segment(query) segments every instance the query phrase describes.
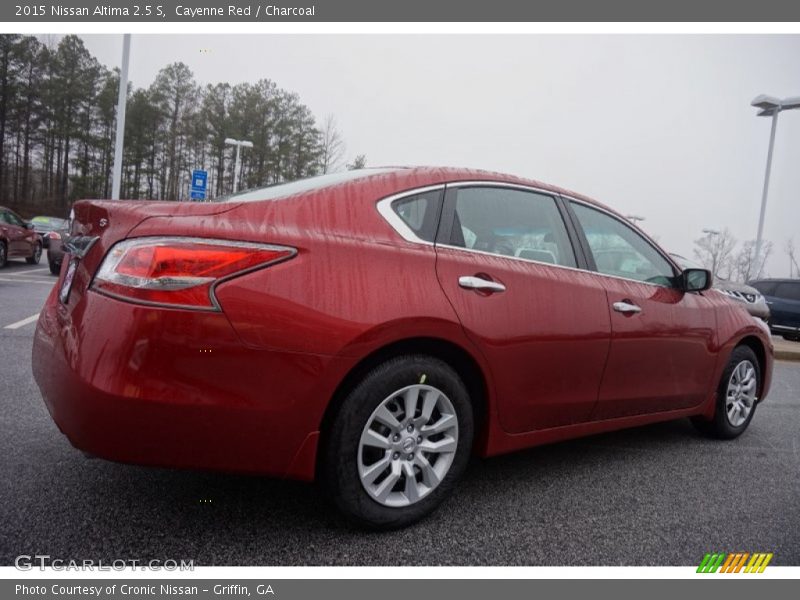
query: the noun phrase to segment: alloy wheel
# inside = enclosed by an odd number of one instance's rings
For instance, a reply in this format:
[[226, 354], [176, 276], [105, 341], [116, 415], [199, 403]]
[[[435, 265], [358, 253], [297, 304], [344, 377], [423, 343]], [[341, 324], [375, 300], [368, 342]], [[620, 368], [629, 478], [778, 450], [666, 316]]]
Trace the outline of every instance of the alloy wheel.
[[369, 418], [362, 432], [358, 450], [358, 472], [362, 485], [372, 499], [385, 506], [403, 507], [415, 504], [436, 488], [446, 476], [453, 462], [458, 445], [458, 419], [452, 403], [442, 391], [429, 385], [415, 384], [398, 390], [382, 401]]
[[748, 360], [743, 360], [733, 369], [727, 386], [725, 407], [728, 421], [734, 427], [738, 427], [745, 423], [749, 416], [756, 401], [757, 385], [756, 371], [754, 365]]

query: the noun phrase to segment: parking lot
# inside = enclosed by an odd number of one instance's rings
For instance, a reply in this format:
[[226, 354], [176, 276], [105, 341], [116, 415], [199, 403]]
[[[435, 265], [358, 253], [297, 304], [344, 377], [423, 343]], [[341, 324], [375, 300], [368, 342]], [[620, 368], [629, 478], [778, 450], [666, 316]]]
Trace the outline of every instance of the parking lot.
[[774, 552], [773, 564], [800, 564], [800, 362], [777, 362], [772, 393], [743, 437], [731, 442], [714, 442], [699, 436], [685, 420], [577, 440], [492, 459], [474, 461], [456, 495], [432, 517], [406, 530], [380, 534], [357, 531], [346, 525], [313, 486], [237, 475], [144, 468], [89, 459], [71, 447], [48, 416], [31, 373], [31, 347], [36, 315], [55, 281], [44, 261], [35, 267], [15, 260], [0, 272], [0, 319], [2, 402], [0, 428], [0, 564], [10, 565], [19, 554], [44, 554], [63, 559], [192, 559], [196, 565], [330, 565], [697, 565], [707, 551]]

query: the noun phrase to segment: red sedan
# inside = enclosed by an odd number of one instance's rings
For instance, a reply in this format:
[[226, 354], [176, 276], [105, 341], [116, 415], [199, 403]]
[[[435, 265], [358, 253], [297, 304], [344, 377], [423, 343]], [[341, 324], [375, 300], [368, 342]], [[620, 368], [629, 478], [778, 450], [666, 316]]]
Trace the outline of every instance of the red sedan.
[[15, 212], [0, 205], [0, 268], [5, 267], [9, 258], [25, 258], [29, 264], [38, 264], [42, 254], [42, 241], [40, 235], [34, 231], [33, 224], [26, 222]]
[[578, 194], [537, 182], [489, 172], [432, 168], [378, 168], [328, 175], [239, 194], [220, 204], [85, 200], [75, 204], [68, 261], [39, 319], [34, 346], [34, 374], [53, 419], [76, 447], [106, 459], [141, 464], [238, 471], [321, 482], [336, 505], [357, 522], [379, 528], [405, 525], [431, 512], [451, 491], [473, 453], [485, 456], [606, 431], [690, 416], [704, 434], [733, 439], [745, 430], [770, 387], [773, 351], [765, 325], [713, 289], [709, 271], [680, 268], [658, 245], [612, 210]]

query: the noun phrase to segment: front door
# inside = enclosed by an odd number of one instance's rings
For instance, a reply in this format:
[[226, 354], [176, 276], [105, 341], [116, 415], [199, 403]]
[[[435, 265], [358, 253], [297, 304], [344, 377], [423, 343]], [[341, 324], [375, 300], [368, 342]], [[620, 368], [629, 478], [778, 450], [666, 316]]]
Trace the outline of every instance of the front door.
[[571, 206], [595, 264], [598, 278], [606, 288], [611, 312], [611, 346], [594, 419], [599, 420], [692, 407], [704, 402], [713, 388], [712, 378], [716, 359], [714, 348], [715, 310], [711, 302], [700, 293], [685, 293], [677, 285], [678, 273], [671, 263], [653, 244], [622, 220], [613, 215], [582, 203], [572, 202]]

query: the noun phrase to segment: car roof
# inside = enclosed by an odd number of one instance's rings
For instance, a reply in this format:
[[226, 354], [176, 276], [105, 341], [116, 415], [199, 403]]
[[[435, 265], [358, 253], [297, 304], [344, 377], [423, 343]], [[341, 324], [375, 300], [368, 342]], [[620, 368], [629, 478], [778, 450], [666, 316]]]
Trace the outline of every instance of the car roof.
[[341, 185], [366, 185], [387, 195], [430, 185], [468, 181], [508, 183], [536, 188], [546, 192], [562, 195], [588, 203], [618, 215], [617, 211], [594, 199], [579, 193], [557, 186], [533, 179], [493, 171], [468, 168], [432, 166], [393, 166], [389, 165], [328, 174], [250, 190], [225, 198], [228, 202], [269, 200], [290, 197], [337, 187]]

